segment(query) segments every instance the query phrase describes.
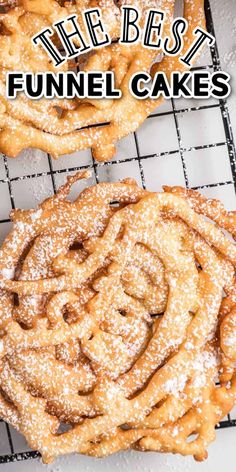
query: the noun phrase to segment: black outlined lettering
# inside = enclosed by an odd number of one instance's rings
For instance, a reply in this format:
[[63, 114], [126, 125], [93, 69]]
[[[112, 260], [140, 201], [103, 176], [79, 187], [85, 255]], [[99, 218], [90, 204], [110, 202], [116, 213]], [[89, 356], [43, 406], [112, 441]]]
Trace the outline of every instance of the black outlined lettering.
[[224, 99], [228, 97], [231, 91], [230, 80], [231, 78], [229, 74], [225, 72], [221, 71], [217, 72], [214, 72], [211, 77], [212, 83], [211, 95], [215, 98], [220, 99]]
[[78, 81], [78, 74], [73, 73], [75, 72], [70, 72], [69, 75], [67, 83], [67, 89], [64, 93], [64, 96], [66, 96], [69, 98], [74, 98], [76, 97], [85, 98], [85, 94], [84, 96], [85, 90], [85, 77], [84, 73], [80, 73]]
[[19, 92], [24, 92], [27, 97], [33, 100], [44, 98], [50, 99], [55, 98], [84, 98], [99, 99], [103, 98], [112, 99], [116, 99], [121, 98], [122, 94], [120, 90], [115, 88], [115, 78], [113, 72], [78, 72], [71, 71], [67, 72], [61, 72], [56, 74], [51, 72], [39, 73], [13, 73], [9, 72], [7, 75], [7, 98], [14, 100]]
[[210, 45], [214, 44], [215, 40], [215, 38], [209, 33], [202, 29], [203, 28], [197, 27], [193, 32], [194, 36], [198, 36], [195, 42], [194, 42], [186, 53], [185, 56], [180, 58], [180, 61], [189, 67], [191, 67], [194, 58], [203, 45], [203, 44], [207, 42]]
[[128, 44], [132, 43], [133, 44], [138, 42], [140, 35], [140, 28], [138, 24], [138, 22], [140, 18], [140, 14], [137, 8], [127, 6], [123, 6], [121, 9], [121, 15], [122, 13], [121, 22], [122, 28], [119, 43], [122, 44]]
[[185, 33], [187, 29], [188, 25], [187, 21], [183, 18], [176, 18], [172, 24], [171, 28], [173, 36], [174, 42], [173, 47], [169, 46], [169, 43], [171, 43], [171, 39], [170, 38], [166, 38], [164, 42], [164, 48], [165, 54], [169, 55], [170, 56], [174, 56], [176, 55], [182, 50], [183, 46], [183, 36]]
[[6, 88], [7, 92], [6, 95], [8, 99], [15, 99], [17, 95], [17, 93], [24, 90], [24, 84], [23, 73], [7, 73], [6, 79], [7, 78]]
[[209, 98], [209, 93], [211, 84], [209, 71], [196, 71], [193, 76], [193, 95], [198, 98]]
[[[77, 15], [73, 15], [68, 17], [64, 20], [54, 23], [54, 28], [55, 28], [63, 46], [67, 52], [67, 58], [72, 58], [76, 56], [80, 53], [87, 51], [90, 49], [89, 45], [85, 43], [83, 36], [78, 26], [77, 19]], [[65, 27], [70, 23], [73, 27], [73, 31], [69, 34]], [[72, 40], [72, 38], [77, 39], [81, 46], [79, 48]]]
[[143, 72], [135, 74], [131, 77], [130, 86], [130, 91], [132, 95], [136, 98], [140, 99], [144, 99], [148, 97], [149, 96], [149, 92], [148, 88], [144, 87], [141, 87], [141, 84], [148, 84], [151, 80], [151, 76], [145, 72], [141, 73]]
[[[29, 99], [36, 100], [42, 98], [52, 99], [53, 98], [65, 98], [70, 99], [75, 97], [97, 99], [105, 98], [110, 99], [117, 99], [122, 97], [122, 91], [115, 87], [115, 79], [114, 72], [109, 71], [105, 72], [98, 71], [88, 72], [81, 71], [77, 73], [73, 71], [54, 73], [50, 72], [38, 73], [8, 72], [6, 75], [6, 97], [11, 100], [15, 99], [19, 93], [24, 92]], [[163, 72], [157, 72], [153, 77], [145, 71], [133, 74], [130, 80], [129, 85], [130, 92], [136, 99], [157, 99], [161, 96], [167, 99], [172, 98], [193, 98], [204, 99], [212, 96], [218, 99], [222, 99], [227, 98], [231, 90], [230, 81], [230, 75], [220, 71], [212, 73], [206, 70], [202, 71], [182, 72], [177, 71], [173, 72], [168, 76]]]
[[[100, 11], [97, 7], [96, 9], [86, 10], [84, 13], [84, 17], [86, 22], [87, 28], [93, 47], [100, 47], [111, 43], [111, 40], [108, 34], [105, 32], [104, 27], [101, 20], [101, 15]], [[101, 35], [103, 39], [99, 38]]]
[[191, 76], [191, 72], [178, 73], [180, 72], [173, 72], [171, 75], [171, 84], [172, 94], [173, 98], [178, 98], [183, 97], [187, 98], [191, 97], [191, 91], [188, 87], [186, 83], [188, 82]]
[[[165, 18], [165, 14], [163, 12], [150, 9], [148, 13], [146, 18], [144, 30], [143, 45], [144, 46], [148, 48], [154, 48], [159, 49], [161, 46], [162, 39], [161, 38], [163, 27], [163, 23]], [[153, 40], [155, 39], [152, 38], [156, 35], [158, 39]]]
[[53, 96], [53, 91], [55, 91], [56, 95], [59, 97], [64, 95], [63, 75], [64, 74], [58, 73], [57, 75], [53, 74], [49, 74], [47, 77], [46, 84], [46, 96], [52, 98]]
[[53, 31], [51, 28], [47, 28], [43, 30], [38, 34], [32, 38], [32, 42], [36, 45], [41, 44], [41, 45], [52, 60], [55, 66], [58, 67], [63, 64], [66, 60], [66, 58], [63, 58], [58, 50], [48, 36], [52, 36], [53, 35]]
[[30, 74], [26, 74], [25, 83], [28, 95], [33, 99], [38, 99], [42, 97], [43, 91], [43, 78], [42, 74], [34, 74], [36, 75]]
[[212, 74], [208, 71], [181, 72], [177, 71], [171, 73], [169, 79], [164, 72], [157, 72], [152, 79], [151, 75], [145, 72], [137, 73], [133, 75], [130, 81], [130, 91], [133, 96], [138, 99], [157, 99], [161, 96], [167, 99], [172, 98], [178, 98], [182, 97], [187, 98], [198, 98], [202, 99], [211, 97], [212, 96], [218, 98], [226, 98], [229, 94], [231, 90], [230, 83], [229, 85], [230, 78], [229, 74], [222, 72], [216, 72]]
[[153, 81], [152, 94], [153, 97], [158, 98], [161, 96], [165, 97], [166, 98], [170, 98], [171, 96], [171, 91], [168, 82], [168, 80], [165, 73], [161, 72], [157, 72], [159, 73], [156, 73]]

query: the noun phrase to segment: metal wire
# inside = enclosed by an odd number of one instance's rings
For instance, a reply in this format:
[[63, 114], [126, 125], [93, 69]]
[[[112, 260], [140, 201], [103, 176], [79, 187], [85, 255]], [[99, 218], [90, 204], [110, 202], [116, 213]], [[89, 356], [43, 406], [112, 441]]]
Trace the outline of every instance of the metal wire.
[[[175, 101], [171, 100], [172, 110], [165, 112], [158, 112], [150, 116], [149, 119], [159, 118], [169, 115], [173, 115], [177, 136], [178, 148], [173, 150], [153, 154], [143, 155], [140, 151], [138, 133], [134, 133], [134, 139], [136, 151], [135, 156], [120, 160], [116, 160], [106, 163], [98, 163], [93, 160], [91, 165], [84, 165], [54, 170], [50, 154], [46, 157], [48, 158], [49, 171], [45, 172], [30, 174], [11, 178], [9, 170], [7, 157], [3, 155], [4, 168], [5, 166], [6, 179], [0, 179], [0, 183], [7, 183], [12, 210], [15, 208], [15, 203], [12, 188], [13, 183], [20, 180], [25, 180], [38, 178], [44, 176], [50, 176], [54, 193], [56, 192], [55, 175], [86, 169], [93, 169], [96, 182], [99, 183], [99, 168], [106, 167], [122, 163], [122, 165], [131, 162], [137, 162], [139, 170], [142, 186], [146, 188], [145, 175], [143, 165], [146, 159], [155, 158], [160, 158], [176, 154], [180, 155], [184, 179], [186, 187], [190, 188], [188, 171], [185, 159], [185, 154], [190, 151], [208, 149], [214, 147], [219, 147], [226, 146], [229, 159], [232, 177], [230, 180], [222, 181], [220, 180], [216, 182], [198, 186], [190, 187], [196, 189], [202, 189], [216, 187], [222, 187], [232, 185], [236, 191], [236, 152], [228, 108], [226, 100], [220, 100], [215, 104], [204, 105], [197, 107], [178, 109], [175, 106]], [[215, 109], [219, 109], [223, 123], [225, 136], [225, 140], [223, 141], [186, 148], [182, 146], [181, 130], [179, 124], [179, 116], [191, 112], [197, 112], [201, 110]], [[11, 454], [0, 455], [0, 464], [37, 458], [41, 455], [36, 451], [16, 452], [13, 436], [9, 426], [0, 419], [0, 428], [5, 427], [8, 440], [8, 447]], [[195, 68], [199, 70], [209, 69], [215, 71], [221, 70], [217, 41], [211, 48], [211, 52], [212, 64]], [[215, 37], [214, 25], [209, 0], [205, 0], [205, 7], [207, 30]], [[227, 418], [220, 422], [215, 429], [232, 427], [236, 427], [236, 417], [234, 420], [229, 414]], [[1, 219], [0, 223], [8, 223], [11, 219]]]

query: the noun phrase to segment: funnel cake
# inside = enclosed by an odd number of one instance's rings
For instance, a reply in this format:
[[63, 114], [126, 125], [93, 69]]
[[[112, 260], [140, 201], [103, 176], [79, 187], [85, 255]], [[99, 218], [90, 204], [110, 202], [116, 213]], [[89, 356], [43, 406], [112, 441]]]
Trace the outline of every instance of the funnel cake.
[[[207, 446], [215, 437], [215, 426], [236, 404], [235, 341], [236, 312], [235, 287], [236, 248], [231, 236], [235, 233], [236, 217], [234, 212], [226, 212], [222, 204], [214, 200], [207, 200], [195, 191], [166, 187], [163, 193], [152, 193], [138, 187], [134, 180], [127, 179], [118, 183], [103, 183], [84, 190], [73, 203], [66, 198], [75, 180], [88, 177], [88, 172], [72, 176], [56, 195], [46, 200], [36, 210], [12, 211], [13, 228], [3, 244], [0, 253], [0, 416], [24, 435], [30, 447], [40, 452], [44, 462], [49, 463], [60, 455], [74, 452], [100, 457], [128, 448], [193, 455], [199, 462], [207, 457]], [[60, 424], [67, 423], [67, 432], [61, 432]], [[216, 386], [217, 377], [221, 385]]]
[[[37, 1], [33, 0], [18, 0], [18, 7], [7, 9], [0, 17], [0, 151], [13, 158], [23, 149], [30, 147], [39, 148], [55, 157], [92, 147], [93, 156], [99, 161], [109, 161], [115, 153], [115, 145], [116, 141], [136, 130], [146, 118], [164, 100], [139, 100], [134, 98], [129, 91], [130, 79], [134, 73], [142, 71], [154, 73], [162, 70], [169, 78], [172, 71], [183, 71], [185, 66], [175, 57], [165, 56], [159, 63], [161, 50], [148, 49], [139, 44], [118, 44], [120, 25], [120, 9], [123, 2], [116, 2], [112, 0], [61, 2], [54, 0]], [[82, 11], [95, 5], [101, 8], [104, 24], [113, 41], [111, 45], [96, 51], [91, 55], [82, 55], [84, 71], [114, 71], [116, 80], [116, 85], [122, 92], [122, 98], [118, 100], [107, 99], [99, 100], [78, 99], [68, 100], [48, 100], [42, 99], [34, 101], [23, 95], [14, 100], [7, 100], [5, 90], [5, 75], [7, 71], [35, 72], [56, 71], [44, 49], [37, 48], [37, 52], [31, 40], [32, 36], [47, 26], [51, 26], [56, 20], [65, 18], [72, 13], [76, 13], [82, 29]], [[189, 24], [181, 54], [185, 53], [195, 38], [193, 31], [197, 26], [205, 29], [204, 0], [185, 0], [183, 15]], [[175, 4], [175, 0], [151, 0], [147, 2], [142, 0], [128, 1], [130, 6], [137, 6], [142, 14], [142, 28], [147, 8], [159, 8], [167, 14], [162, 37], [170, 34], [170, 25], [173, 18]], [[75, 67], [75, 64], [63, 64], [57, 71]], [[11, 2], [4, 2], [10, 6]]]

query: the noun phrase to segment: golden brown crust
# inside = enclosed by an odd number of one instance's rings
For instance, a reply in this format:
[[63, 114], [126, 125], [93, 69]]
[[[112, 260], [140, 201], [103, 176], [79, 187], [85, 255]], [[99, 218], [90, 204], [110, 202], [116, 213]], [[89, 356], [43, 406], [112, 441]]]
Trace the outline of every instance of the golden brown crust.
[[[135, 72], [145, 71], [154, 73], [160, 69], [170, 75], [173, 70], [184, 70], [184, 65], [179, 62], [178, 57], [165, 57], [162, 62], [152, 67], [157, 58], [156, 50], [144, 48], [141, 43], [132, 45], [112, 44], [103, 49], [98, 49], [94, 54], [84, 58], [85, 62], [83, 66], [85, 71], [115, 71], [116, 85], [122, 90], [122, 98], [118, 100], [45, 100], [33, 101], [21, 95], [15, 100], [6, 100], [5, 95], [5, 71], [16, 70], [35, 72], [55, 71], [46, 53], [42, 50], [36, 60], [35, 49], [31, 41], [32, 35], [44, 27], [50, 25], [58, 18], [65, 18], [70, 12], [76, 12], [82, 28], [81, 14], [84, 8], [88, 8], [92, 2], [88, 1], [60, 4], [54, 0], [40, 1], [22, 0], [20, 6], [0, 16], [0, 21], [9, 34], [0, 36], [0, 150], [11, 157], [15, 157], [23, 149], [30, 147], [39, 148], [56, 158], [60, 155], [70, 153], [91, 147], [95, 158], [100, 161], [106, 161], [112, 158], [115, 152], [116, 141], [136, 130], [153, 110], [163, 102], [162, 98], [155, 100], [139, 100], [134, 98], [129, 90], [130, 79]], [[182, 53], [186, 50], [193, 39], [193, 32], [196, 26], [205, 26], [204, 5], [203, 0], [185, 0], [184, 15], [189, 24]], [[95, 3], [102, 9], [104, 21], [108, 31], [113, 39], [117, 39], [119, 35], [121, 2], [117, 4], [112, 0], [102, 0]], [[168, 35], [174, 10], [175, 2], [167, 0], [146, 2], [135, 0], [128, 3], [139, 7], [144, 20], [146, 8], [157, 7], [166, 12], [166, 21], [163, 35]], [[110, 123], [103, 126], [94, 126], [102, 123]], [[68, 65], [61, 67], [67, 70]], [[58, 115], [58, 107], [61, 111]]]
[[[76, 452], [102, 457], [123, 449], [153, 450], [193, 455], [197, 461], [207, 458], [207, 446], [215, 437], [214, 427], [232, 408], [236, 401], [235, 358], [235, 309], [230, 309], [225, 316], [222, 310], [223, 291], [235, 295], [236, 247], [228, 236], [236, 231], [230, 215], [218, 204], [202, 199], [198, 193], [168, 188], [164, 193], [151, 193], [139, 188], [132, 179], [112, 184], [101, 184], [84, 190], [74, 203], [66, 199], [72, 185], [77, 179], [87, 177], [87, 172], [70, 178], [55, 196], [42, 203], [37, 210], [17, 211], [12, 214], [14, 225], [0, 252], [1, 325], [0, 352], [0, 415], [23, 433], [31, 447], [40, 451], [45, 462], [50, 462], [61, 454]], [[56, 432], [61, 421], [71, 424], [71, 429], [60, 435]], [[221, 388], [215, 386], [215, 377], [221, 369]], [[225, 234], [219, 229], [227, 226], [229, 234]], [[192, 433], [198, 435], [190, 443], [189, 438]], [[214, 211], [220, 207], [220, 215]]]

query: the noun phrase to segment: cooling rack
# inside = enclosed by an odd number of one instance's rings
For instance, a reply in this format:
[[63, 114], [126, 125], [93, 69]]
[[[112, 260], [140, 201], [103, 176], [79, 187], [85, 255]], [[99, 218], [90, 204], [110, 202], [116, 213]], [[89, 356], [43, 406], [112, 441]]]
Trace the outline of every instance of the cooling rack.
[[[135, 177], [144, 188], [159, 190], [160, 184], [183, 185], [189, 188], [199, 189], [209, 197], [220, 197], [227, 207], [235, 201], [236, 179], [236, 156], [235, 147], [227, 104], [226, 100], [190, 101], [180, 99], [167, 101], [165, 105], [151, 115], [136, 133], [122, 140], [118, 147], [117, 157], [108, 163], [95, 163], [89, 151], [63, 157], [54, 162], [49, 155], [31, 150], [31, 159], [24, 155], [12, 161], [5, 156], [0, 157], [0, 236], [2, 240], [10, 227], [9, 211], [17, 207], [31, 207], [56, 190], [69, 174], [79, 170], [92, 169], [92, 182], [115, 180], [129, 176]], [[23, 438], [7, 424], [0, 420], [0, 464], [31, 459], [39, 457], [39, 453], [28, 449]], [[204, 57], [203, 63], [198, 64], [195, 69], [200, 70], [205, 69], [216, 71], [221, 69], [217, 41]], [[209, 0], [205, 0], [205, 8], [208, 31], [215, 37], [213, 20]], [[216, 428], [236, 427], [236, 412], [219, 423]]]

